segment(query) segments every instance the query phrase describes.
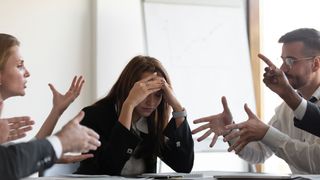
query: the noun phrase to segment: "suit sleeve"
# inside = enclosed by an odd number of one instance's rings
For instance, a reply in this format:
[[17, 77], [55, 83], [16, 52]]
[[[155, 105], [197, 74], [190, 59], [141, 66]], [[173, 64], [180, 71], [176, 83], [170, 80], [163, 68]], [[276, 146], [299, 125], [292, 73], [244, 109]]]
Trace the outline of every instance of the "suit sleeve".
[[44, 140], [36, 140], [28, 142], [11, 145], [7, 147], [3, 146], [0, 146], [0, 177], [7, 180], [13, 180], [22, 178], [27, 176], [37, 171], [41, 168], [47, 168], [51, 167], [56, 159], [55, 153], [53, 148], [51, 144], [50, 144], [48, 140], [42, 139]]
[[320, 137], [320, 110], [319, 106], [315, 104], [308, 101], [307, 104], [307, 106], [305, 114], [301, 120], [294, 118], [294, 125], [299, 128], [304, 130], [317, 136]]
[[164, 134], [167, 138], [165, 145], [165, 146], [161, 151], [161, 159], [176, 172], [180, 172], [187, 173], [191, 172], [193, 166], [194, 158], [194, 145], [192, 137], [190, 128], [186, 119], [184, 121], [177, 129], [176, 124], [176, 123], [174, 118], [172, 118], [166, 128], [164, 132]]

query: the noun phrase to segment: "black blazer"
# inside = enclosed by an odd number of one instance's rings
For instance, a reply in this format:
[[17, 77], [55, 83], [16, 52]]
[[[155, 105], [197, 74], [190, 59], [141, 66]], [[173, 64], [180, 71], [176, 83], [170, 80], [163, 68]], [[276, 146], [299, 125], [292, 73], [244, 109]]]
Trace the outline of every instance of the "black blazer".
[[320, 110], [319, 106], [311, 102], [307, 101], [307, 108], [305, 114], [302, 119], [303, 120], [299, 120], [295, 118], [294, 119], [294, 125], [299, 128], [311, 133], [319, 137], [320, 137]]
[[55, 153], [53, 148], [49, 141], [44, 139], [45, 140], [36, 140], [24, 143], [14, 144], [7, 147], [3, 146], [0, 146], [0, 179], [10, 180], [14, 180], [22, 178], [27, 176], [37, 171], [41, 168], [47, 168], [51, 167], [56, 159]]
[[101, 146], [95, 151], [89, 152], [94, 154], [94, 158], [87, 159], [81, 162], [79, 169], [74, 173], [83, 174], [97, 174], [120, 175], [122, 169], [134, 150], [138, 145], [142, 146], [138, 158], [142, 158], [146, 165], [146, 173], [156, 173], [156, 158], [159, 157], [169, 166], [175, 171], [188, 173], [192, 170], [194, 158], [193, 141], [190, 129], [186, 119], [179, 128], [176, 128], [175, 122], [172, 118], [163, 133], [170, 140], [166, 141], [165, 147], [160, 149], [159, 153], [155, 153], [156, 141], [150, 134], [141, 134], [141, 138], [134, 133], [126, 128], [118, 121], [118, 117], [115, 108], [115, 104], [111, 101], [109, 101], [105, 104], [94, 105], [84, 108], [85, 116], [81, 123], [81, 124], [93, 129], [100, 135]]

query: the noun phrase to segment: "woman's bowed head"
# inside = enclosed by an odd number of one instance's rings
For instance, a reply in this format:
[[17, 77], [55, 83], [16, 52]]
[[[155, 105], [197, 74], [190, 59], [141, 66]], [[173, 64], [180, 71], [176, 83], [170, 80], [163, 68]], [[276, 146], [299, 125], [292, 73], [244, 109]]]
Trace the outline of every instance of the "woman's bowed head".
[[[122, 72], [119, 78], [108, 95], [108, 97], [115, 97], [117, 100], [117, 108], [123, 112], [127, 112], [125, 109], [132, 113], [132, 122], [137, 121], [141, 117], [151, 117], [151, 119], [155, 119], [162, 120], [159, 125], [160, 129], [163, 130], [169, 119], [170, 105], [174, 111], [181, 112], [183, 108], [175, 96], [171, 87], [171, 83], [167, 72], [160, 62], [155, 58], [147, 56], [136, 56], [130, 61]], [[121, 116], [127, 113], [124, 113], [120, 115], [119, 121], [130, 130], [131, 121]], [[180, 123], [176, 124], [180, 126]]]
[[[158, 157], [175, 171], [180, 172], [190, 172], [192, 168], [194, 159], [193, 142], [190, 129], [186, 119], [186, 112], [174, 94], [168, 74], [160, 62], [156, 59], [152, 57], [139, 55], [130, 60], [109, 92], [107, 96], [98, 101], [92, 105], [84, 108], [85, 116], [82, 124], [98, 132], [102, 140], [102, 145], [93, 153], [95, 157], [81, 162], [79, 169], [76, 173], [85, 174], [97, 174], [120, 175], [128, 176], [144, 173], [152, 173], [156, 172], [156, 162]], [[170, 111], [173, 110], [173, 114], [170, 120]]]

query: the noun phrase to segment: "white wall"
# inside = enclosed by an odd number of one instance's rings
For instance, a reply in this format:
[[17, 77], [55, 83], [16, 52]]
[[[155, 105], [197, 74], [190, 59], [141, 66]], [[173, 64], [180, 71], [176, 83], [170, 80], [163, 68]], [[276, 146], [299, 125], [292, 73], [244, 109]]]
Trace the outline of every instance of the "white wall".
[[97, 36], [96, 44], [97, 48], [96, 54], [97, 58], [96, 70], [97, 86], [96, 97], [99, 98], [105, 95], [110, 89], [118, 77], [125, 66], [131, 58], [139, 54], [145, 54], [145, 45], [143, 23], [142, 19], [141, 0], [97, 0], [96, 20], [97, 28], [96, 32]]
[[25, 1], [13, 0], [0, 0], [0, 31], [14, 35], [21, 41], [21, 48], [25, 61], [26, 67], [30, 70], [31, 76], [28, 81], [25, 97], [11, 98], [6, 101], [3, 113], [3, 117], [22, 115], [29, 115], [36, 121], [35, 130], [28, 134], [28, 138], [33, 137], [42, 124], [51, 109], [52, 99], [51, 91], [47, 85], [50, 82], [54, 84], [59, 91], [64, 92], [69, 88], [73, 75], [84, 75], [86, 82], [83, 90], [80, 96], [65, 113], [55, 129], [57, 130], [79, 111], [83, 107], [90, 104], [107, 93], [116, 80], [121, 71], [130, 59], [136, 55], [145, 53], [144, 36], [144, 32], [142, 19], [141, 0], [70, 0], [66, 1], [60, 0], [29, 0]]
[[[220, 113], [222, 111], [221, 96], [226, 96], [228, 100], [228, 105], [232, 112], [235, 122], [239, 122], [247, 120], [247, 115], [243, 109], [244, 103], [248, 103], [249, 107], [255, 110], [255, 104], [249, 53], [245, 12], [245, 1], [239, 0], [227, 1], [207, 0], [172, 0], [169, 2], [162, 0], [145, 0], [144, 5], [147, 43], [148, 54], [159, 59], [167, 70], [170, 76], [173, 88], [177, 97], [183, 106], [187, 109], [189, 125], [193, 129], [199, 126], [192, 123], [192, 121], [198, 118]], [[195, 159], [193, 171], [208, 170], [248, 171], [248, 164], [233, 153], [227, 153], [228, 144], [224, 142], [219, 138], [214, 148], [210, 148], [209, 145], [213, 136], [210, 136], [202, 143], [195, 141]], [[229, 161], [221, 161], [221, 159], [232, 159], [233, 165], [231, 167]], [[193, 135], [194, 140], [200, 137], [203, 133]], [[163, 171], [167, 171], [167, 168], [162, 168]], [[236, 78], [234, 74], [239, 74]]]
[[96, 89], [92, 85], [91, 75], [93, 59], [92, 58], [92, 42], [91, 0], [29, 0], [25, 1], [15, 0], [0, 0], [0, 32], [12, 34], [20, 40], [22, 53], [25, 60], [25, 64], [31, 74], [28, 80], [25, 97], [17, 97], [6, 100], [4, 110], [2, 117], [25, 115], [31, 116], [36, 122], [34, 129], [29, 135], [27, 139], [34, 136], [37, 131], [48, 114], [52, 106], [52, 97], [51, 92], [47, 84], [51, 81], [60, 92], [66, 92], [74, 75], [84, 75], [86, 81], [82, 92], [78, 99], [73, 103], [60, 120], [56, 129], [57, 130], [71, 118], [84, 106], [93, 100], [92, 92]]

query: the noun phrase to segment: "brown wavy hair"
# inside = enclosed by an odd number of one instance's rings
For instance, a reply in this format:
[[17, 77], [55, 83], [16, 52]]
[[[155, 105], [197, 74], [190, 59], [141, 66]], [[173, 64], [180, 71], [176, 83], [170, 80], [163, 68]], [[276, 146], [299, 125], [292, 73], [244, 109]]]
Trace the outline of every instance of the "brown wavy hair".
[[[171, 85], [171, 82], [169, 78], [168, 74], [163, 66], [160, 61], [152, 57], [139, 55], [130, 60], [111, 89], [107, 96], [95, 103], [96, 105], [103, 104], [107, 101], [112, 100], [115, 102], [118, 113], [118, 117], [122, 106], [124, 102], [128, 96], [130, 91], [134, 85], [137, 81], [141, 80], [143, 73], [147, 72], [152, 73], [156, 72], [164, 78], [169, 85]], [[162, 132], [168, 123], [169, 118], [169, 114], [170, 108], [167, 102], [162, 98], [161, 102], [154, 112], [148, 117], [148, 120], [151, 120], [151, 129], [149, 129], [149, 133], [155, 137], [159, 143], [155, 143], [161, 146], [164, 144], [164, 137]], [[155, 149], [159, 150], [158, 148]]]
[[10, 48], [14, 46], [19, 46], [20, 44], [20, 42], [13, 36], [8, 34], [0, 33], [0, 71], [2, 71], [4, 67], [7, 62], [8, 58], [10, 55]]

